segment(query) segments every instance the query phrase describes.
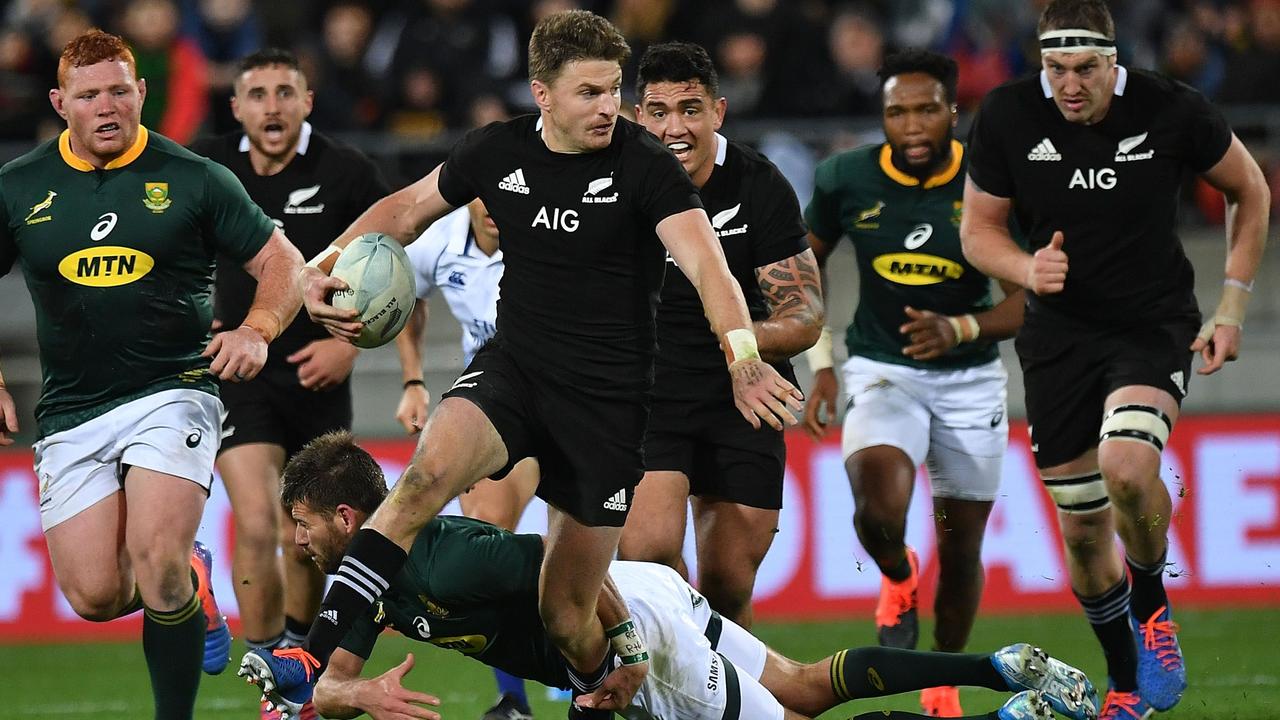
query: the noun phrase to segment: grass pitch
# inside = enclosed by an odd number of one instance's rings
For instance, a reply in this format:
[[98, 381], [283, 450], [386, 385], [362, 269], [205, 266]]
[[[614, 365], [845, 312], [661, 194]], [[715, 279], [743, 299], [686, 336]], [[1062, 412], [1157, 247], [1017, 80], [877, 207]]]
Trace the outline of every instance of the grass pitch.
[[[5, 717], [46, 720], [135, 720], [151, 716], [150, 691], [140, 643], [75, 644], [0, 646], [0, 703]], [[1276, 656], [1280, 608], [1177, 612], [1183, 627], [1180, 639], [1188, 658], [1190, 687], [1180, 706], [1163, 716], [1171, 719], [1266, 720], [1280, 719], [1280, 661]], [[367, 669], [379, 672], [396, 664], [411, 650], [419, 661], [408, 677], [409, 686], [440, 696], [445, 704], [438, 709], [446, 720], [477, 720], [496, 694], [490, 670], [455, 653], [384, 634]], [[979, 617], [969, 647], [984, 652], [1020, 640], [1032, 642], [1089, 673], [1096, 685], [1105, 685], [1105, 671], [1093, 635], [1080, 613], [1011, 617]], [[756, 631], [770, 646], [796, 659], [812, 661], [840, 649], [875, 642], [870, 617], [844, 622], [760, 624]], [[257, 717], [256, 694], [233, 673], [242, 649], [237, 643], [233, 664], [223, 675], [203, 678], [196, 716], [202, 720], [249, 720]], [[831, 720], [877, 709], [920, 710], [915, 694], [849, 703], [821, 716]], [[1007, 695], [984, 690], [964, 690], [961, 698], [966, 712], [975, 714], [996, 708]], [[565, 704], [546, 701], [541, 686], [529, 685], [537, 717], [554, 720], [565, 717]], [[926, 620], [921, 643], [927, 645], [930, 629]]]

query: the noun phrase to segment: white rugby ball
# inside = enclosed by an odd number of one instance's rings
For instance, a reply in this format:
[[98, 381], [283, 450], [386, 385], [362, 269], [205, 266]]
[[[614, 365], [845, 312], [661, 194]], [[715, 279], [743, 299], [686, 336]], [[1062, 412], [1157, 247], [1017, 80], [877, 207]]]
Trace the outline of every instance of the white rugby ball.
[[358, 313], [358, 319], [364, 324], [359, 336], [352, 341], [357, 347], [370, 348], [381, 346], [394, 339], [408, 321], [416, 301], [416, 286], [409, 259], [403, 247], [393, 238], [381, 233], [367, 233], [356, 238], [343, 250], [332, 270], [332, 276], [342, 279], [349, 289], [335, 292], [331, 301], [333, 306], [340, 309], [355, 309]]

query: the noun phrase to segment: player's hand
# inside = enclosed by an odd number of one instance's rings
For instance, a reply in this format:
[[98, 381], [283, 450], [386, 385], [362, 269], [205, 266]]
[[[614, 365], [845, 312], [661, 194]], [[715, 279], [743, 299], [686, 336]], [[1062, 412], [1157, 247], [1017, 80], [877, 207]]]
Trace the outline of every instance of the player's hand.
[[222, 380], [240, 382], [251, 380], [262, 370], [267, 358], [267, 343], [259, 332], [244, 325], [236, 329], [215, 334], [201, 356], [214, 358], [209, 368], [211, 372]]
[[347, 342], [334, 338], [314, 340], [286, 358], [287, 362], [297, 365], [297, 374], [300, 385], [304, 388], [316, 391], [326, 390], [343, 382], [351, 373], [359, 349]]
[[403, 679], [413, 667], [415, 662], [414, 655], [410, 652], [402, 663], [384, 673], [361, 684], [359, 692], [358, 707], [375, 720], [405, 720], [409, 719], [440, 720], [441, 716], [423, 705], [438, 706], [442, 703], [438, 697], [410, 690], [403, 686]]
[[300, 273], [298, 281], [301, 287], [304, 305], [312, 321], [321, 324], [330, 334], [348, 341], [357, 337], [363, 324], [356, 319], [358, 314], [355, 310], [340, 310], [327, 302], [334, 291], [349, 289], [347, 284], [340, 279], [326, 275], [314, 267], [304, 267]]
[[629, 707], [632, 699], [640, 687], [649, 671], [649, 662], [628, 665], [621, 665], [608, 675], [601, 686], [591, 694], [577, 698], [574, 702], [581, 707], [605, 710], [623, 710]]
[[835, 416], [838, 391], [838, 382], [833, 368], [825, 368], [813, 373], [813, 384], [808, 394], [804, 412], [804, 427], [809, 436], [819, 442], [826, 434]]
[[404, 390], [395, 414], [396, 418], [408, 434], [418, 433], [425, 425], [430, 405], [430, 396], [426, 387], [418, 384], [408, 385]]
[[1039, 295], [1053, 294], [1063, 291], [1068, 270], [1068, 256], [1062, 249], [1064, 238], [1062, 231], [1055, 231], [1048, 245], [1040, 249], [1033, 255], [1024, 286]]
[[899, 332], [908, 337], [910, 344], [903, 348], [902, 353], [909, 358], [922, 361], [936, 359], [960, 343], [954, 328], [945, 316], [926, 310], [918, 310], [907, 305], [903, 310], [910, 321], [900, 325]]
[[10, 435], [19, 431], [18, 418], [15, 402], [5, 386], [0, 384], [0, 446], [7, 446], [15, 441]]
[[1201, 375], [1210, 375], [1222, 368], [1226, 362], [1237, 360], [1241, 339], [1241, 328], [1237, 325], [1225, 325], [1221, 324], [1213, 325], [1211, 334], [1206, 339], [1205, 334], [1209, 329], [1209, 322], [1189, 348], [1193, 351], [1201, 353], [1204, 365], [1196, 371]]
[[729, 368], [732, 379], [735, 404], [746, 420], [756, 429], [760, 429], [762, 420], [776, 430], [783, 430], [786, 425], [794, 425], [798, 422], [791, 411], [802, 411], [803, 394], [789, 382], [780, 376], [772, 366], [757, 358], [735, 361]]

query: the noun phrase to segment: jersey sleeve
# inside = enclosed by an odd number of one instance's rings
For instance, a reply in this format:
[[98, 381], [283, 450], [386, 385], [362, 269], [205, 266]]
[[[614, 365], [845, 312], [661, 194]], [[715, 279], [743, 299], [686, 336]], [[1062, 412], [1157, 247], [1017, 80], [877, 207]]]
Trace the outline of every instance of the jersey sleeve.
[[640, 212], [654, 227], [668, 217], [692, 209], [703, 207], [699, 194], [685, 170], [672, 154], [659, 146], [661, 151], [648, 153], [646, 157], [647, 166], [643, 172], [637, 194]]
[[3, 181], [0, 178], [0, 277], [5, 276], [11, 269], [18, 255], [16, 243], [9, 226], [10, 217], [7, 202], [4, 198]]
[[382, 625], [375, 621], [375, 614], [381, 604], [376, 602], [367, 609], [353, 625], [340, 643], [340, 647], [366, 660], [369, 658], [379, 635], [383, 629]]
[[791, 185], [776, 167], [769, 163], [768, 173], [763, 182], [757, 185], [755, 202], [764, 209], [764, 214], [759, 216], [764, 232], [756, 234], [758, 241], [754, 249], [755, 267], [759, 268], [794, 256], [809, 249], [806, 237], [807, 232], [796, 195]]
[[804, 219], [815, 236], [828, 243], [835, 243], [844, 234], [840, 219], [840, 199], [837, 186], [838, 171], [837, 166], [841, 156], [835, 156], [820, 163], [816, 168], [813, 194], [804, 212]]
[[1232, 139], [1232, 131], [1221, 111], [1207, 100], [1203, 94], [1188, 86], [1182, 86], [1180, 101], [1184, 105], [1186, 136], [1182, 145], [1188, 153], [1188, 161], [1193, 170], [1198, 173], [1203, 173], [1209, 170], [1223, 158], [1230, 146]]
[[1001, 138], [1001, 93], [997, 91], [987, 94], [973, 120], [968, 141], [968, 177], [984, 192], [1002, 198], [1011, 198], [1014, 193], [1013, 182]]
[[263, 248], [275, 229], [275, 225], [249, 197], [243, 186], [230, 170], [212, 161], [206, 161], [206, 184], [203, 228], [206, 236], [212, 238], [217, 249], [241, 264], [247, 263]]
[[485, 161], [484, 153], [486, 142], [495, 135], [502, 123], [493, 123], [487, 126], [468, 132], [452, 149], [442, 166], [438, 180], [438, 187], [442, 197], [448, 204], [456, 208], [462, 207], [479, 196], [479, 184], [474, 173]]
[[500, 603], [538, 593], [538, 579], [542, 558], [542, 542], [539, 536], [513, 534], [491, 526], [478, 524], [459, 531], [442, 533], [434, 550], [430, 584], [436, 590], [439, 600], [445, 603], [454, 602], [459, 604]]

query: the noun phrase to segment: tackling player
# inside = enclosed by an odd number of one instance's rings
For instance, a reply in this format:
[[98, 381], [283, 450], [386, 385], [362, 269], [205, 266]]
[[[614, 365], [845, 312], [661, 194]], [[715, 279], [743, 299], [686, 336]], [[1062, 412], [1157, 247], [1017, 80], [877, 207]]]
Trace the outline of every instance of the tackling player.
[[[1188, 389], [1193, 352], [1203, 353], [1202, 375], [1213, 373], [1238, 356], [1242, 322], [1267, 235], [1270, 192], [1261, 170], [1219, 112], [1196, 90], [1166, 77], [1117, 65], [1114, 22], [1103, 0], [1053, 0], [1042, 12], [1038, 27], [1042, 61], [1041, 73], [1001, 86], [986, 97], [971, 131], [971, 154], [961, 234], [966, 257], [985, 272], [1028, 288], [1026, 322], [1015, 344], [1023, 369], [1031, 444], [1042, 479], [1057, 506], [1073, 588], [1104, 650], [1111, 685], [1102, 714], [1109, 718], [1140, 717], [1175, 706], [1186, 687], [1186, 672], [1162, 578], [1167, 559], [1171, 498], [1160, 477], [1161, 455]], [[1193, 270], [1175, 233], [1182, 179], [1189, 169], [1225, 194], [1228, 204], [1226, 275], [1220, 304], [1202, 325], [1194, 292]], [[1006, 228], [1011, 212], [1027, 232], [1034, 255], [1012, 242]], [[1115, 533], [1124, 541], [1125, 561], [1116, 553]]]
[[[651, 411], [644, 447], [645, 471], [619, 546], [620, 559], [662, 562], [687, 574], [681, 555], [685, 535], [686, 507], [692, 505], [698, 561], [699, 588], [717, 611], [746, 628], [752, 624], [751, 599], [757, 570], [776, 535], [785, 469], [785, 444], [781, 430], [751, 427], [734, 407], [732, 383], [723, 370], [723, 353], [705, 315], [695, 287], [670, 255], [657, 320], [659, 346]], [[664, 43], [647, 50], [639, 65], [637, 120], [674, 153], [698, 189], [731, 271], [746, 299], [762, 357], [793, 384], [796, 380], [788, 358], [812, 345], [821, 331], [823, 312], [816, 260], [805, 239], [805, 229], [794, 190], [773, 164], [751, 148], [730, 141], [717, 132], [724, 120], [726, 101], [719, 93], [717, 73], [705, 49], [691, 43]]]
[[[929, 653], [871, 647], [847, 649], [812, 664], [798, 663], [771, 650], [741, 627], [715, 612], [703, 596], [665, 565], [620, 561], [612, 563], [598, 606], [603, 618], [630, 607], [635, 628], [648, 644], [653, 667], [632, 704], [654, 717], [688, 720], [800, 720], [854, 699], [889, 695], [943, 682], [1018, 692], [1002, 709], [972, 717], [1011, 720], [1051, 720], [1050, 704], [1065, 715], [1082, 720], [1096, 713], [1096, 695], [1084, 674], [1023, 643], [989, 655]], [[427, 707], [441, 704], [438, 698], [403, 687], [404, 676], [414, 667], [413, 657], [377, 678], [361, 679], [363, 666], [384, 627], [554, 687], [569, 687], [567, 663], [543, 629], [536, 605], [545, 540], [537, 535], [516, 535], [468, 518], [436, 517], [417, 533], [405, 565], [379, 600], [359, 619], [316, 682], [315, 703], [325, 717], [348, 718], [367, 711], [373, 718], [440, 718]], [[349, 541], [386, 495], [385, 479], [375, 460], [342, 432], [313, 442], [286, 467], [282, 499], [299, 524], [297, 541], [325, 572], [336, 572]], [[291, 709], [269, 686], [265, 664], [257, 656], [241, 671], [287, 712]], [[857, 716], [861, 720], [903, 720], [922, 716], [901, 712], [873, 712]]]
[[[326, 295], [344, 284], [326, 274], [349, 241], [365, 231], [382, 231], [408, 245], [428, 223], [480, 196], [502, 232], [505, 269], [495, 337], [483, 347], [428, 420], [412, 462], [388, 498], [355, 539], [322, 608], [307, 640], [308, 658], [323, 664], [358, 615], [377, 598], [400, 568], [417, 532], [451, 499], [484, 477], [504, 477], [519, 459], [537, 456], [543, 476], [537, 493], [552, 507], [538, 604], [548, 632], [569, 661], [576, 690], [611, 709], [624, 705], [647, 671], [646, 656], [622, 635], [609, 642], [594, 607], [642, 471], [642, 448], [654, 353], [654, 310], [664, 267], [663, 245], [695, 282], [726, 356], [738, 408], [753, 424], [795, 422], [788, 408], [800, 409], [800, 393], [761, 359], [747, 309], [691, 182], [672, 155], [642, 128], [619, 117], [622, 63], [630, 52], [624, 38], [604, 19], [585, 10], [548, 14], [536, 27], [529, 45], [531, 90], [540, 114], [492, 124], [466, 135], [443, 164], [419, 181], [377, 203], [303, 271], [304, 298], [310, 315], [340, 337], [354, 337], [360, 328], [353, 312], [340, 311], [325, 302]], [[302, 689], [303, 662], [254, 650], [257, 659], [269, 662], [282, 687]], [[611, 648], [623, 658], [623, 667], [611, 674]]]
[[[268, 345], [297, 312], [299, 301], [294, 280], [302, 262], [300, 254], [250, 199], [232, 173], [140, 125], [147, 81], [137, 77], [134, 55], [119, 37], [94, 29], [75, 37], [63, 48], [50, 101], [68, 127], [58, 137], [0, 168], [0, 274], [20, 259], [36, 311], [43, 379], [36, 415], [35, 473], [40, 480], [40, 511], [52, 567], [71, 608], [84, 619], [106, 621], [143, 609], [143, 650], [150, 674], [157, 719], [192, 718], [201, 667], [214, 674], [226, 667], [231, 637], [211, 595], [208, 551], [191, 549], [209, 491], [220, 431], [219, 383], [252, 381], [265, 364]], [[240, 325], [210, 338], [212, 275], [216, 252], [223, 252], [261, 282]], [[0, 444], [18, 427], [12, 399], [0, 381]]]
[[[843, 235], [853, 243], [857, 254], [859, 299], [855, 316], [845, 336], [849, 357], [842, 369], [849, 406], [844, 416], [842, 450], [855, 502], [854, 525], [861, 543], [883, 574], [875, 621], [880, 645], [913, 649], [918, 642], [917, 589], [919, 575], [916, 551], [905, 544], [906, 520], [917, 468], [925, 462], [931, 482], [939, 575], [935, 604], [934, 650], [959, 652], [965, 647], [979, 605], [984, 581], [981, 551], [986, 522], [998, 488], [1007, 441], [1006, 374], [995, 344], [1018, 331], [1024, 296], [1017, 286], [1002, 282], [1005, 298], [993, 306], [990, 280], [963, 259], [959, 236], [966, 148], [954, 139], [957, 66], [950, 58], [923, 50], [888, 56], [880, 70], [885, 142], [842, 153], [818, 165], [813, 198], [806, 211], [814, 253], [823, 265]], [[808, 354], [815, 381], [805, 410], [805, 426], [816, 439], [823, 435], [838, 392], [829, 335]], [[921, 705], [933, 715], [961, 715], [958, 689], [944, 686], [922, 692]]]
[[[281, 516], [278, 499], [279, 477], [287, 458], [324, 432], [351, 428], [352, 402], [349, 378], [358, 349], [330, 335], [302, 315], [288, 325], [274, 344], [262, 372], [253, 380], [224, 388], [222, 398], [226, 409], [217, 464], [231, 504], [236, 527], [232, 575], [247, 647], [297, 646], [303, 641], [321, 599], [324, 578], [294, 546], [292, 520]], [[318, 132], [307, 121], [314, 95], [292, 52], [268, 48], [241, 59], [230, 103], [242, 130], [194, 144], [191, 149], [228, 167], [244, 185], [249, 195], [288, 236], [305, 257], [316, 254], [372, 204], [390, 191], [373, 161], [355, 149], [340, 145]], [[236, 327], [247, 314], [257, 283], [228, 256], [219, 253], [215, 289], [215, 322], [221, 327]]]

